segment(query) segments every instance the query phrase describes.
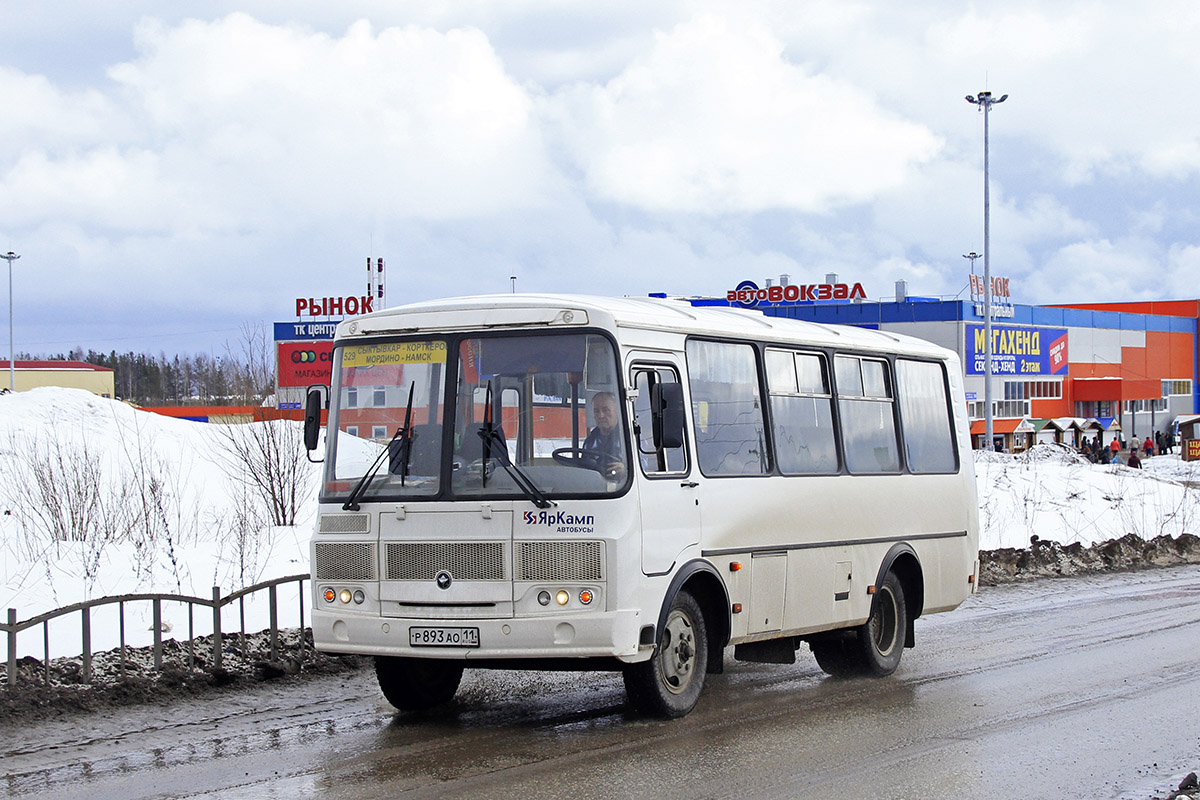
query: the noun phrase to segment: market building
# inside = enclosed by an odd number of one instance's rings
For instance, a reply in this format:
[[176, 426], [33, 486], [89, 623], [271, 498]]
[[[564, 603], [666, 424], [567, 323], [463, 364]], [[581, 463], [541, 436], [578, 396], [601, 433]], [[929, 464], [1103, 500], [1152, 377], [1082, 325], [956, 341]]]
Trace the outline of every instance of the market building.
[[[1178, 421], [1200, 414], [1200, 396], [1197, 392], [1200, 300], [1035, 306], [1010, 303], [1008, 279], [992, 279], [992, 361], [993, 447], [1017, 453], [1037, 442], [1059, 441], [1077, 446], [1084, 438], [1129, 441], [1175, 432]], [[766, 314], [824, 323], [852, 325], [916, 336], [956, 351], [962, 360], [974, 448], [985, 448], [986, 340], [982, 281], [972, 275], [970, 299], [947, 299], [909, 296], [905, 282], [897, 282], [894, 300], [869, 300], [861, 284], [840, 282], [837, 275], [825, 275], [825, 283], [798, 285], [781, 276], [778, 284], [744, 281], [722, 298], [694, 298], [696, 305], [730, 305], [759, 309]]]

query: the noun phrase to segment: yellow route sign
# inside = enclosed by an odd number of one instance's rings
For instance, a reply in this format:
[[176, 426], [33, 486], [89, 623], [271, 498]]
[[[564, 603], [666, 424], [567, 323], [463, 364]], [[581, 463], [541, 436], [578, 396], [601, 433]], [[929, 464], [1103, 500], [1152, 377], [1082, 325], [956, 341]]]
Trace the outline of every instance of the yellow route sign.
[[379, 343], [347, 346], [343, 349], [342, 367], [361, 367], [385, 365], [423, 363], [446, 363], [446, 344], [442, 341], [410, 341], [405, 342]]

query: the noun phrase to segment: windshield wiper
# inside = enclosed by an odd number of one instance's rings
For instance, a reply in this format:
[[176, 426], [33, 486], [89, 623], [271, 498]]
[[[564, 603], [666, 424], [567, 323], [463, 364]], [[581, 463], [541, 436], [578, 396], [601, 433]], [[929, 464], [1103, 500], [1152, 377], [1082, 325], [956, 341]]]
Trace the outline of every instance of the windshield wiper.
[[492, 454], [510, 476], [515, 484], [535, 506], [542, 509], [557, 505], [554, 501], [550, 500], [522, 470], [509, 459], [506, 445], [493, 423], [491, 400], [491, 383], [489, 379], [486, 399], [484, 424], [477, 430], [482, 442], [482, 484], [486, 487], [488, 458]]
[[385, 457], [391, 456], [395, 444], [400, 444], [396, 454], [400, 459], [401, 486], [407, 474], [412, 437], [411, 430], [411, 415], [415, 380], [411, 385], [406, 412], [404, 426], [398, 429], [351, 491], [342, 507], [343, 510], [357, 511], [361, 508], [357, 501], [362, 496], [377, 473]]
[[416, 382], [412, 380], [406, 407], [404, 426], [397, 432], [401, 435], [399, 447], [400, 467], [399, 471], [402, 488], [405, 484], [405, 480], [408, 474], [412, 444], [412, 432], [411, 421], [413, 397]]

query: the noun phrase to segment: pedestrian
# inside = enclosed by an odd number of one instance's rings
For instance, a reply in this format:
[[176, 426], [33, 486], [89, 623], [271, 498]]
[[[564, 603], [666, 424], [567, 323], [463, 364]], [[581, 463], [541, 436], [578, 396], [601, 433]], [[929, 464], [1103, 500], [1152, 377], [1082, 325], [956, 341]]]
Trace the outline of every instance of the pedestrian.
[[1165, 448], [1164, 437], [1161, 431], [1156, 431], [1154, 436], [1155, 440], [1156, 449], [1159, 454], [1165, 454]]
[[1127, 462], [1127, 467], [1141, 469], [1141, 460], [1139, 459], [1137, 450], [1133, 448], [1130, 452]]
[[1110, 446], [1112, 457], [1115, 460], [1121, 448], [1120, 443], [1117, 436], [1115, 434]]
[[1152, 439], [1148, 436], [1144, 439], [1143, 448], [1146, 458], [1155, 456], [1155, 445]]

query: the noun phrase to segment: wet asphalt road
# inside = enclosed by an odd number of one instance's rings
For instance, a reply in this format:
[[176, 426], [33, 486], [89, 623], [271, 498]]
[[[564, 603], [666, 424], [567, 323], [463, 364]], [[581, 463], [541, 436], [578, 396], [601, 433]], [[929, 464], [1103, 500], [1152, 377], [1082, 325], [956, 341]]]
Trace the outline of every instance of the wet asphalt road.
[[899, 672], [885, 680], [836, 681], [825, 678], [804, 646], [793, 666], [741, 664], [727, 655], [727, 672], [710, 678], [697, 710], [681, 721], [639, 719], [626, 709], [620, 678], [615, 675], [469, 672], [454, 706], [433, 715], [397, 715], [380, 697], [370, 669], [351, 676], [239, 691], [173, 706], [96, 714], [20, 728], [0, 726], [0, 795], [48, 798], [360, 798], [391, 797], [554, 798], [688, 798], [1147, 798], [1173, 788], [1183, 774], [1200, 766], [1200, 566], [1048, 582], [985, 589], [957, 611], [917, 621], [917, 649], [906, 651]]

